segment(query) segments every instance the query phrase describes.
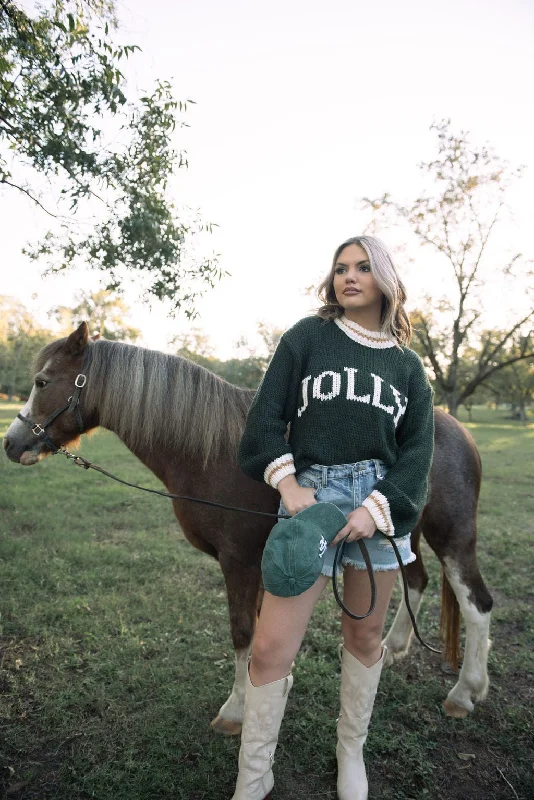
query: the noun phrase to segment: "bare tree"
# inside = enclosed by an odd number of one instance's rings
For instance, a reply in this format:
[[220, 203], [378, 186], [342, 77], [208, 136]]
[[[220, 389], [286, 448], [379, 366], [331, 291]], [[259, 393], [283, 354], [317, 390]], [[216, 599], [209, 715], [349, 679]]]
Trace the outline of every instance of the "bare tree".
[[[503, 220], [507, 190], [521, 174], [521, 169], [512, 169], [489, 148], [473, 146], [465, 132], [453, 133], [449, 119], [431, 126], [438, 139], [438, 154], [434, 160], [419, 165], [429, 180], [430, 188], [410, 203], [404, 204], [396, 201], [388, 193], [377, 199], [364, 198], [363, 205], [372, 215], [371, 230], [376, 233], [379, 221], [394, 218], [407, 224], [421, 245], [432, 248], [447, 265], [454, 280], [454, 296], [446, 300], [428, 298], [425, 306], [414, 315], [414, 331], [421, 353], [434, 372], [436, 384], [446, 401], [451, 414], [456, 417], [458, 407], [491, 375], [509, 364], [534, 357], [534, 349], [527, 333], [534, 314], [532, 302], [520, 313], [509, 312], [510, 323], [497, 339], [493, 336], [484, 338], [480, 331], [483, 303], [481, 290], [489, 279], [490, 270], [496, 259], [488, 247], [498, 225]], [[501, 265], [501, 273], [509, 286], [521, 286], [528, 298], [533, 290], [533, 272], [521, 253], [515, 253]], [[462, 380], [460, 364], [464, 348], [475, 343], [478, 351], [477, 367], [469, 380]], [[527, 346], [514, 355], [506, 347], [514, 338], [522, 334]]]

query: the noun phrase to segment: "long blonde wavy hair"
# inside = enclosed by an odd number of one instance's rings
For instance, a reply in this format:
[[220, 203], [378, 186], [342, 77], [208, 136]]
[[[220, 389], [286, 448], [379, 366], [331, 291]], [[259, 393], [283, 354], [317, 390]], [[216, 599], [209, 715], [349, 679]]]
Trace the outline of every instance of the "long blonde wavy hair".
[[350, 238], [341, 244], [335, 251], [331, 269], [328, 275], [318, 288], [317, 292], [319, 299], [323, 304], [316, 312], [321, 318], [330, 320], [341, 317], [344, 313], [344, 309], [340, 306], [336, 298], [333, 285], [336, 265], [341, 253], [348, 245], [358, 245], [364, 249], [369, 259], [372, 273], [383, 295], [381, 319], [381, 330], [389, 338], [394, 340], [400, 345], [409, 345], [412, 334], [412, 327], [404, 306], [407, 298], [406, 290], [399, 276], [389, 251], [385, 244], [377, 237], [364, 235]]

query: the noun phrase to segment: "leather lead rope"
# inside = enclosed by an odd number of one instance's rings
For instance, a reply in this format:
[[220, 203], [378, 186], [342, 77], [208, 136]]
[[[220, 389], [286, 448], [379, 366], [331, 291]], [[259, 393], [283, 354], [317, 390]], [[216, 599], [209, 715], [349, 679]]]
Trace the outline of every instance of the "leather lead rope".
[[[137, 485], [124, 480], [93, 463], [81, 456], [73, 454], [64, 448], [60, 448], [59, 452], [64, 455], [76, 465], [88, 470], [92, 469], [126, 486], [171, 499], [176, 499], [199, 503], [209, 506], [242, 513], [247, 513], [277, 519], [288, 519], [289, 515], [282, 515], [226, 505], [198, 498], [174, 494]], [[371, 615], [375, 609], [377, 592], [374, 574], [367, 547], [364, 540], [360, 539], [358, 543], [368, 572], [371, 588], [371, 601], [369, 610], [364, 615], [357, 615], [350, 611], [343, 602], [339, 593], [337, 573], [342, 559], [347, 537], [337, 544], [335, 555], [332, 582], [335, 599], [343, 612], [353, 619], [358, 620], [364, 619]], [[404, 599], [412, 624], [415, 636], [424, 647], [435, 653], [442, 653], [439, 649], [434, 648], [423, 640], [418, 630], [415, 617], [409, 603], [407, 578], [401, 556], [395, 541], [382, 532], [377, 531], [388, 540], [393, 547], [400, 569], [404, 593]]]

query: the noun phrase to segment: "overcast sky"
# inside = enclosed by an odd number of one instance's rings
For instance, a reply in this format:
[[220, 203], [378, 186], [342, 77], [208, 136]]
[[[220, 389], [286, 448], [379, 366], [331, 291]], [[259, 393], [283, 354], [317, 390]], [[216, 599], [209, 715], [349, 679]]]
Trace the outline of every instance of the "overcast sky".
[[[266, 3], [211, 0], [129, 0], [119, 4], [122, 41], [141, 45], [143, 52], [131, 58], [128, 75], [132, 92], [150, 89], [156, 77], [172, 79], [177, 98], [192, 98], [197, 102], [186, 115], [190, 126], [176, 138], [188, 150], [190, 170], [178, 174], [173, 188], [175, 199], [200, 207], [205, 218], [220, 225], [211, 245], [221, 253], [221, 265], [232, 274], [198, 305], [202, 316], [195, 324], [211, 335], [221, 356], [229, 356], [239, 336], [253, 337], [259, 319], [286, 328], [309, 310], [312, 301], [302, 290], [326, 271], [337, 243], [360, 232], [364, 222], [358, 198], [390, 192], [403, 199], [413, 196], [421, 183], [417, 163], [433, 156], [434, 139], [428, 129], [433, 120], [451, 117], [456, 130], [470, 130], [474, 143], [490, 142], [501, 156], [530, 169], [511, 199], [516, 213], [504, 233], [513, 246], [533, 254], [532, 201], [534, 194], [534, 115], [532, 99], [534, 6], [532, 0], [423, 2], [275, 0]], [[69, 304], [76, 289], [96, 284], [96, 276], [78, 275], [40, 280], [38, 269], [20, 255], [20, 247], [48, 224], [26, 201], [10, 192], [0, 196], [0, 217], [2, 221], [2, 293], [15, 295], [32, 307], [44, 309], [58, 302]], [[161, 309], [150, 312], [136, 303], [133, 313], [148, 345], [164, 348], [169, 337], [187, 327], [183, 320], [169, 321]], [[414, 251], [415, 263], [406, 270], [409, 291], [416, 296], [430, 279], [426, 251]], [[388, 231], [380, 232], [388, 243]]]

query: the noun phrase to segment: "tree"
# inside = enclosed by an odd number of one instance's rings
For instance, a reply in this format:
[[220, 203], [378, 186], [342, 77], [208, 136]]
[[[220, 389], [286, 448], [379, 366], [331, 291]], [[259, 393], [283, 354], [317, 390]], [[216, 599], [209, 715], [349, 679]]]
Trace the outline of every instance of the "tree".
[[499, 372], [495, 372], [487, 381], [487, 387], [500, 402], [510, 403], [512, 413], [525, 425], [527, 421], [527, 408], [534, 400], [534, 360], [526, 360], [518, 358], [525, 350], [532, 349], [532, 343], [529, 338], [516, 336], [510, 345], [506, 354], [509, 359], [509, 364]]
[[273, 355], [284, 331], [277, 327], [263, 321], [258, 324], [258, 333], [264, 345], [269, 360]]
[[41, 348], [53, 339], [51, 332], [41, 327], [23, 305], [12, 297], [0, 296], [0, 392], [10, 400], [17, 396], [28, 397], [32, 386], [31, 363]]
[[[256, 389], [261, 381], [272, 352], [268, 352], [267, 356], [258, 355], [253, 347], [249, 346], [246, 341], [242, 340], [237, 343], [238, 349], [243, 349], [248, 353], [245, 357], [220, 360], [214, 356], [214, 348], [208, 336], [196, 327], [191, 330], [174, 338], [170, 345], [177, 347], [176, 354], [202, 366], [235, 385], [245, 388]], [[258, 326], [258, 332], [267, 349], [276, 347], [276, 339], [282, 333], [262, 322]]]
[[127, 320], [129, 309], [125, 302], [114, 293], [104, 290], [100, 290], [96, 292], [80, 292], [77, 297], [77, 305], [73, 308], [61, 306], [55, 308], [50, 312], [60, 324], [62, 334], [68, 335], [84, 320], [88, 322], [92, 334], [98, 333], [103, 337], [107, 339], [134, 343], [141, 335], [141, 331], [129, 325]]
[[[507, 346], [515, 336], [528, 331], [528, 326], [534, 315], [532, 302], [522, 313], [517, 313], [508, 328], [485, 339], [480, 330], [483, 307], [481, 291], [488, 278], [492, 257], [489, 253], [490, 240], [503, 216], [507, 189], [520, 174], [520, 170], [512, 170], [488, 147], [476, 147], [471, 144], [466, 133], [455, 134], [451, 130], [450, 120], [430, 126], [438, 136], [438, 155], [434, 160], [419, 166], [430, 179], [431, 191], [423, 193], [411, 203], [404, 204], [393, 199], [387, 194], [377, 199], [364, 198], [363, 205], [373, 216], [372, 229], [376, 230], [379, 220], [392, 217], [408, 225], [421, 245], [431, 247], [454, 276], [454, 297], [437, 301], [428, 297], [425, 307], [418, 310], [414, 316], [414, 332], [422, 354], [433, 370], [436, 383], [452, 415], [456, 416], [458, 407], [489, 377], [509, 364], [534, 357], [532, 346], [515, 355], [505, 355]], [[515, 253], [501, 265], [501, 273], [511, 285], [523, 285], [526, 296], [533, 291], [533, 273], [519, 252]], [[460, 372], [462, 354], [467, 346], [476, 346], [478, 353], [477, 365], [469, 381], [464, 381]]]
[[207, 361], [213, 356], [214, 351], [214, 347], [208, 335], [197, 327], [192, 327], [187, 331], [176, 336], [169, 342], [170, 346], [178, 348], [176, 354], [194, 361], [197, 363], [203, 363], [197, 359], [203, 359]]
[[[56, 221], [42, 242], [25, 250], [32, 259], [42, 259], [52, 273], [83, 262], [103, 274], [108, 289], [118, 290], [125, 277], [137, 276], [149, 297], [170, 298], [174, 309], [182, 308], [188, 316], [194, 315], [195, 297], [222, 276], [215, 260], [195, 257], [194, 245], [200, 232], [212, 230], [196, 213], [182, 208], [180, 220], [168, 195], [168, 183], [175, 170], [187, 167], [186, 153], [173, 150], [172, 137], [176, 127], [186, 124], [175, 116], [186, 111], [188, 103], [174, 100], [169, 82], [161, 81], [135, 104], [127, 100], [125, 79], [119, 65], [139, 49], [134, 45], [115, 45], [111, 36], [117, 25], [113, 0], [51, 0], [32, 16], [11, 0], [0, 0], [0, 188], [22, 192]], [[44, 180], [53, 186], [57, 208], [49, 208], [39, 189]]]

